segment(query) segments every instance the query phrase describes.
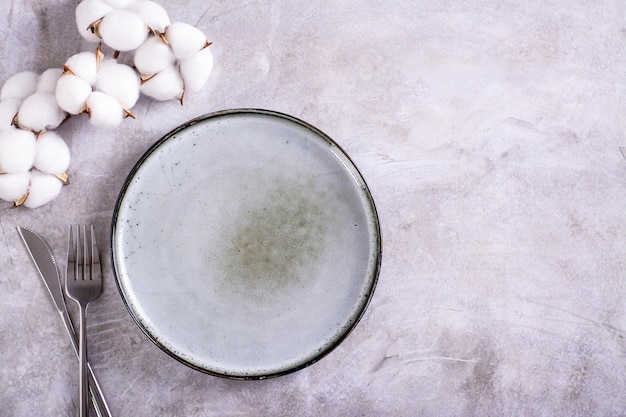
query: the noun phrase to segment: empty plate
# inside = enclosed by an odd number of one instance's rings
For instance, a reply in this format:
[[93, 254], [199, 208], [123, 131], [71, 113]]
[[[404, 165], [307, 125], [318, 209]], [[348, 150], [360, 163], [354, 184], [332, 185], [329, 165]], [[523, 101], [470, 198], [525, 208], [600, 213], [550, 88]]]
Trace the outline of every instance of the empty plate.
[[368, 305], [376, 284], [382, 253], [378, 218], [370, 192], [355, 165], [333, 140], [315, 128], [291, 116], [264, 110], [241, 109], [218, 112], [194, 119], [158, 140], [139, 160], [127, 178], [117, 202], [112, 225], [112, 252], [117, 284], [129, 312], [143, 332], [161, 349], [192, 368], [214, 375], [242, 379], [256, 379], [282, 375], [314, 363], [338, 345], [354, 327]]

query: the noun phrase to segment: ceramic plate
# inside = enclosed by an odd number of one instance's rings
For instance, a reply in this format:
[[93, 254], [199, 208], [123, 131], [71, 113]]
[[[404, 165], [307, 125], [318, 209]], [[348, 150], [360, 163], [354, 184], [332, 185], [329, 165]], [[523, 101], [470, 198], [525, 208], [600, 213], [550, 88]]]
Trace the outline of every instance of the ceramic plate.
[[376, 209], [365, 182], [347, 155], [325, 134], [298, 119], [270, 111], [242, 109], [215, 113], [190, 121], [159, 140], [139, 160], [128, 177], [117, 201], [112, 226], [112, 252], [117, 284], [127, 308], [139, 327], [156, 345], [180, 361], [203, 372], [231, 378], [254, 379], [283, 375], [314, 363], [340, 343], [360, 319], [374, 291], [381, 261], [381, 242]]

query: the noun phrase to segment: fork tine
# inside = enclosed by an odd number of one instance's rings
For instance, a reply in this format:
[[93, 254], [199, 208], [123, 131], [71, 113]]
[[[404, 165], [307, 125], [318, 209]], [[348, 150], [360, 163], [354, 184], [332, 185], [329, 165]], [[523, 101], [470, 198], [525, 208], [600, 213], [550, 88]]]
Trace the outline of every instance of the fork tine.
[[84, 280], [84, 255], [82, 249], [81, 239], [80, 226], [78, 225], [73, 225], [74, 233], [75, 245], [74, 247], [76, 259], [75, 268], [76, 266], [75, 280]]
[[86, 232], [86, 226], [82, 224], [81, 230], [82, 228], [82, 242], [83, 264], [83, 275], [82, 279], [86, 281], [87, 280], [91, 280], [91, 261], [88, 242], [88, 236]]
[[101, 270], [100, 261], [94, 228], [92, 224], [90, 228], [91, 240], [91, 257], [92, 275], [92, 279], [96, 279], [101, 280]]
[[73, 231], [73, 227], [74, 226], [70, 225], [70, 229], [68, 235], [68, 256], [67, 265], [66, 280], [72, 280], [76, 279], [76, 254], [74, 244]]
[[74, 253], [75, 261], [74, 268], [75, 270], [74, 279], [77, 280], [81, 279], [82, 273], [82, 260], [79, 250], [80, 246], [79, 242], [79, 231], [77, 225], [72, 225], [73, 244], [72, 249]]

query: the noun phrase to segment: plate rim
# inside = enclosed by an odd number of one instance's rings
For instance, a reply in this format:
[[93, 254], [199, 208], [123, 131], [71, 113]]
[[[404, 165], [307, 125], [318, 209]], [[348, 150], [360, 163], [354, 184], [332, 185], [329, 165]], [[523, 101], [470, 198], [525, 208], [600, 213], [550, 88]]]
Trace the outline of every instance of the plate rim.
[[[193, 118], [169, 131], [149, 146], [141, 155], [127, 175], [117, 196], [113, 211], [110, 229], [110, 249], [112, 266], [115, 283], [123, 303], [136, 325], [149, 340], [161, 350], [179, 362], [195, 370], [217, 377], [236, 380], [261, 380], [286, 375], [305, 368], [317, 362], [326, 356], [341, 344], [355, 328], [362, 318], [370, 304], [377, 286], [382, 264], [382, 234], [378, 212], [370, 190], [363, 176], [357, 166], [346, 151], [329, 136], [314, 126], [296, 117], [278, 111], [256, 108], [234, 108], [211, 112]], [[372, 241], [375, 245], [374, 252], [375, 257], [370, 285], [363, 287], [368, 290], [363, 294], [365, 298], [351, 322], [336, 338], [332, 338], [330, 344], [321, 350], [311, 359], [295, 366], [291, 366], [275, 372], [243, 375], [220, 372], [199, 366], [174, 353], [163, 344], [144, 326], [134, 310], [130, 306], [121, 282], [119, 268], [116, 255], [115, 237], [117, 233], [117, 222], [123, 200], [137, 172], [150, 157], [155, 152], [166, 142], [180, 132], [208, 119], [234, 114], [252, 114], [270, 116], [290, 121], [302, 126], [311, 131], [324, 140], [338, 151], [350, 163], [350, 175], [354, 177], [356, 185], [361, 187], [361, 192], [371, 209], [373, 231], [375, 235]]]

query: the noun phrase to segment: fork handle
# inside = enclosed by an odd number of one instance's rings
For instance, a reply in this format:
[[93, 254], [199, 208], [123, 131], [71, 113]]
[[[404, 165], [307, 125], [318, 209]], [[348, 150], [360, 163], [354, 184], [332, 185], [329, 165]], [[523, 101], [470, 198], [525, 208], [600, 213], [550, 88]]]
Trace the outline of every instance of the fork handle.
[[[87, 362], [89, 381], [89, 388], [94, 408], [98, 417], [112, 417], [103, 393], [89, 362]], [[80, 359], [79, 352], [79, 341], [71, 319], [66, 309], [62, 309], [60, 312], [61, 318], [70, 340], [72, 347], [77, 359]]]
[[80, 305], [80, 321], [79, 344], [79, 374], [80, 382], [79, 387], [80, 409], [79, 417], [88, 417], [88, 378], [87, 355], [87, 343], [86, 320], [85, 309], [86, 311], [86, 306]]

